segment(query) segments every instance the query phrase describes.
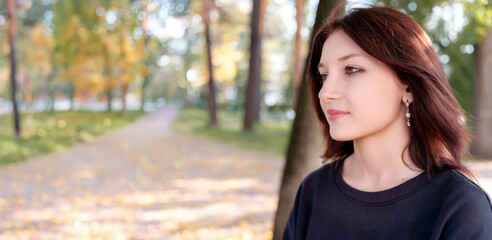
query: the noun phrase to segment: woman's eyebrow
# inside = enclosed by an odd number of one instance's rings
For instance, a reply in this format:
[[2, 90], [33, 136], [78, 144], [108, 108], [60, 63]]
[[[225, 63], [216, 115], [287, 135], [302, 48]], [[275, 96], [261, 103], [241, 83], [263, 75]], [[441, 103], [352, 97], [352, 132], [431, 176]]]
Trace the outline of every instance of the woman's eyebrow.
[[[358, 53], [351, 53], [346, 55], [345, 55], [339, 58], [338, 59], [339, 63], [340, 62], [344, 61], [352, 57], [364, 57], [364, 56]], [[318, 65], [318, 69], [324, 67], [324, 65], [321, 61]]]
[[357, 53], [352, 53], [348, 54], [339, 58], [338, 60], [339, 62], [344, 61], [352, 57], [362, 57], [362, 55]]

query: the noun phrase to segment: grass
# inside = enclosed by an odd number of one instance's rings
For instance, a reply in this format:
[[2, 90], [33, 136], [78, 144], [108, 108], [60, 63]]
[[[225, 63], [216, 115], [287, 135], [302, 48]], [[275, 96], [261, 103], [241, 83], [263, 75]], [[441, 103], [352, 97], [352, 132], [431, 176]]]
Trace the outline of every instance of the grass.
[[255, 124], [253, 132], [242, 132], [243, 119], [243, 115], [241, 114], [224, 111], [218, 111], [217, 115], [219, 123], [219, 128], [212, 128], [208, 126], [209, 122], [208, 110], [193, 108], [182, 108], [178, 118], [175, 122], [174, 129], [179, 132], [187, 133], [223, 142], [245, 149], [280, 157], [285, 155], [290, 134], [291, 124], [286, 122], [275, 122], [266, 120]]
[[114, 112], [69, 111], [65, 112], [56, 112], [53, 114], [43, 112], [37, 113], [33, 113], [32, 118], [28, 118], [26, 114], [21, 114], [21, 138], [15, 138], [13, 128], [13, 119], [11, 115], [4, 115], [0, 116], [0, 167], [26, 160], [33, 157], [46, 154], [64, 149], [77, 143], [86, 142], [113, 129], [120, 127], [134, 121], [144, 113], [137, 111], [128, 111], [125, 118], [121, 117], [121, 112]]

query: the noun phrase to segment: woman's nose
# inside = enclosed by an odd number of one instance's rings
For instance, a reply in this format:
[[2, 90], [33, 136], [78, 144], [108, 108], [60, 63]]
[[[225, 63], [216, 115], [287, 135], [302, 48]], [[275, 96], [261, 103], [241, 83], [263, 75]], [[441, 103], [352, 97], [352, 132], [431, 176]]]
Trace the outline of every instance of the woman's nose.
[[341, 95], [340, 94], [340, 86], [341, 88], [339, 81], [338, 82], [334, 76], [333, 76], [331, 77], [327, 77], [324, 81], [322, 87], [319, 92], [318, 96], [320, 100], [327, 102], [339, 99]]

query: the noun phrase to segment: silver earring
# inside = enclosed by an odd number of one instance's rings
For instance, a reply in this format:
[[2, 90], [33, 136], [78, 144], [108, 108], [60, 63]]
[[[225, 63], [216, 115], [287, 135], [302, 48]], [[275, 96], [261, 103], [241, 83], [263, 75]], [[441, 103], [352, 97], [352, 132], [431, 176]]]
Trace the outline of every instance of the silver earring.
[[410, 118], [411, 114], [409, 112], [409, 104], [408, 99], [405, 104], [406, 104], [407, 111], [405, 115], [405, 116], [407, 120], [407, 126], [410, 127]]

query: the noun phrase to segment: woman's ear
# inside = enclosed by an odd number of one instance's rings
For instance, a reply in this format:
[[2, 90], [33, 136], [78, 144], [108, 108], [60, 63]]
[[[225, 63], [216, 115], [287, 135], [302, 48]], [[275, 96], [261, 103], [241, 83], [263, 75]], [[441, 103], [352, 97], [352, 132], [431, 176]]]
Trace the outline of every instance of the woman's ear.
[[408, 99], [409, 104], [410, 103], [414, 102], [413, 101], [413, 95], [410, 90], [408, 86], [405, 86], [405, 90], [403, 94], [403, 98], [402, 99], [403, 103], [406, 103]]

